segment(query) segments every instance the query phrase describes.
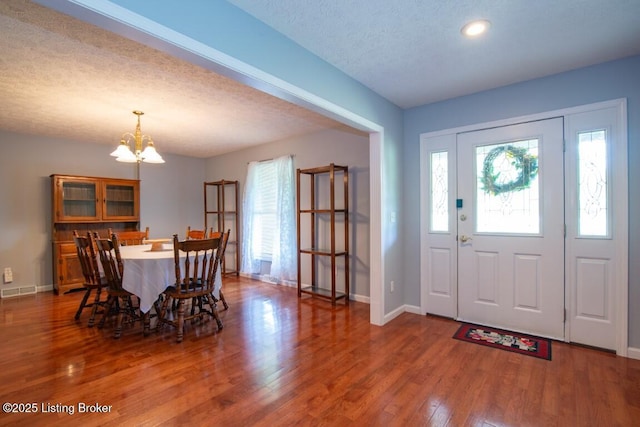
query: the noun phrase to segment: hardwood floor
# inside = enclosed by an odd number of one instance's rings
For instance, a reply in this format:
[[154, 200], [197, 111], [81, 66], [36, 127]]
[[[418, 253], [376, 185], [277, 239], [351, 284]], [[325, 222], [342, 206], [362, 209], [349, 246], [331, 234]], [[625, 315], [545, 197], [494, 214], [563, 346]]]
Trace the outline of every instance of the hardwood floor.
[[[554, 342], [552, 362], [458, 341], [451, 338], [460, 324], [451, 320], [405, 313], [382, 328], [369, 324], [369, 305], [352, 302], [348, 308], [308, 297], [298, 300], [295, 289], [241, 279], [225, 278], [225, 296], [231, 307], [220, 314], [225, 328], [218, 333], [215, 322], [186, 326], [184, 343], [175, 343], [175, 331], [167, 328], [143, 338], [141, 324], [123, 328], [122, 338], [114, 341], [111, 328], [86, 328], [89, 312], [84, 313], [79, 324], [72, 319], [82, 294], [55, 295], [47, 293], [0, 300], [0, 401], [35, 405], [39, 413], [0, 413], [0, 425], [44, 426], [95, 425], [105, 426], [206, 425], [235, 426], [267, 425], [388, 426], [637, 426], [640, 419], [640, 362], [600, 351]], [[106, 413], [86, 412], [97, 404], [111, 407]]]

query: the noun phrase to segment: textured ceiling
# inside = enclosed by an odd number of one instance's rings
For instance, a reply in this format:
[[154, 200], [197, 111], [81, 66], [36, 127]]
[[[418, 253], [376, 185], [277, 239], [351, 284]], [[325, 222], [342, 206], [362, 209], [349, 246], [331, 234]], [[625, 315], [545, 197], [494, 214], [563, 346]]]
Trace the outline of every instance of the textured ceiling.
[[0, 9], [0, 128], [14, 132], [70, 139], [90, 143], [103, 143], [116, 147], [123, 132], [134, 132], [136, 120], [132, 110], [140, 110], [145, 113], [141, 120], [142, 131], [152, 136], [160, 153], [171, 153], [204, 158], [254, 145], [288, 138], [342, 125], [320, 115], [279, 99], [122, 37], [24, 0], [1, 0]]
[[[397, 0], [229, 0], [399, 106], [405, 108], [459, 96], [640, 53], [640, 0]], [[200, 67], [25, 0], [1, 0], [0, 11], [0, 129], [115, 146], [123, 132], [135, 129], [134, 108], [144, 111], [142, 130], [153, 137], [159, 152], [199, 157], [208, 157], [251, 146], [344, 125], [290, 103], [248, 87]], [[490, 32], [483, 39], [469, 40], [460, 36], [459, 28], [471, 18], [484, 18], [493, 22]]]
[[[233, 4], [251, 14], [399, 106], [407, 108], [477, 92], [624, 57], [640, 54], [640, 0], [308, 0], [228, 0]], [[459, 30], [468, 21], [481, 18], [489, 20], [492, 25], [486, 37], [472, 40], [463, 38]]]

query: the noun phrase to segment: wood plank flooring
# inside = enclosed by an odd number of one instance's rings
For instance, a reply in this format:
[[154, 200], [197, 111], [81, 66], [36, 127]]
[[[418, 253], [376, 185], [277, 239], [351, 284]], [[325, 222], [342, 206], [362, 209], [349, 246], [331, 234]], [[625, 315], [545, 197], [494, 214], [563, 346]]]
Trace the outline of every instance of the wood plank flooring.
[[[82, 294], [55, 295], [47, 293], [0, 300], [0, 402], [35, 404], [38, 413], [0, 413], [0, 425], [41, 426], [155, 426], [159, 425], [222, 426], [516, 426], [638, 426], [640, 422], [640, 362], [601, 351], [554, 342], [552, 362], [458, 341], [451, 338], [460, 324], [452, 320], [405, 313], [382, 328], [369, 324], [369, 305], [352, 302], [348, 308], [309, 297], [299, 300], [295, 289], [242, 279], [225, 278], [225, 296], [231, 307], [221, 313], [225, 329], [217, 331], [213, 320], [203, 325], [186, 325], [184, 343], [175, 343], [175, 330], [166, 328], [143, 338], [141, 324], [124, 327], [122, 339], [114, 340], [109, 325], [102, 330], [86, 327], [87, 311], [78, 323], [72, 319]], [[96, 404], [111, 407], [107, 413], [88, 412]]]

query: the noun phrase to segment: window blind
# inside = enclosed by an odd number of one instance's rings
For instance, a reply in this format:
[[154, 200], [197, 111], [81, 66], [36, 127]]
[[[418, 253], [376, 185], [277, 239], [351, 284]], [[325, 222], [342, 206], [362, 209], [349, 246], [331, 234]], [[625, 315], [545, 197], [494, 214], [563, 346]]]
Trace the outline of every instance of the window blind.
[[277, 224], [277, 193], [277, 175], [274, 162], [269, 161], [261, 163], [257, 166], [257, 185], [258, 189], [256, 201], [257, 201], [254, 219], [254, 253], [261, 259], [265, 261], [271, 261], [273, 253], [274, 241]]

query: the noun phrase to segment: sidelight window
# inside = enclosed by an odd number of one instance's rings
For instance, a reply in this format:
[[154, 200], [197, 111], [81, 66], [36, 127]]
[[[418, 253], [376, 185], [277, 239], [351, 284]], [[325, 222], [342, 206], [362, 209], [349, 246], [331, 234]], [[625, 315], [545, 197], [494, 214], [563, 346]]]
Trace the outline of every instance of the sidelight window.
[[609, 217], [608, 162], [607, 143], [605, 130], [595, 130], [597, 131], [579, 132], [578, 137], [578, 204], [579, 208], [578, 235], [583, 236], [605, 237], [609, 235]]

